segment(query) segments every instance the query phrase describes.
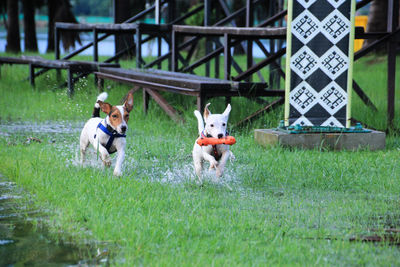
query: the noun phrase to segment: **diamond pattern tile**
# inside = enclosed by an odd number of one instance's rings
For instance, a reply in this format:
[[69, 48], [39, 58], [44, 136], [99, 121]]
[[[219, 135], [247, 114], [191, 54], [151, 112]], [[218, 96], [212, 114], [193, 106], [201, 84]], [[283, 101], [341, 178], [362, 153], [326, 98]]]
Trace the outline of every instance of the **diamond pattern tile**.
[[344, 16], [336, 9], [330, 14], [321, 22], [322, 26], [321, 33], [325, 35], [325, 36], [331, 43], [335, 44], [341, 40], [343, 38], [350, 33], [350, 21]]
[[292, 32], [301, 42], [305, 44], [309, 41], [313, 39], [320, 31], [320, 21], [306, 9], [305, 11], [300, 14], [297, 18], [293, 20], [292, 25]]
[[302, 126], [313, 126], [313, 125], [306, 117], [302, 116], [300, 117], [295, 121], [291, 124], [293, 125], [297, 125], [298, 124]]
[[345, 126], [334, 117], [332, 116], [330, 117], [326, 120], [326, 121], [321, 124], [321, 126], [339, 127], [343, 127]]
[[333, 6], [336, 8], [337, 8], [343, 4], [346, 0], [327, 0], [327, 2], [328, 2]]
[[334, 46], [328, 50], [325, 54], [321, 56], [320, 60], [321, 70], [325, 72], [332, 80], [334, 80], [341, 74], [348, 69], [349, 62], [349, 58], [338, 48]]
[[297, 2], [301, 4], [304, 8], [306, 8], [310, 7], [313, 3], [317, 1], [318, 0], [298, 0]]
[[317, 97], [318, 93], [307, 83], [304, 81], [301, 83], [294, 89], [290, 92], [290, 104], [294, 107], [301, 113], [299, 114], [303, 114], [305, 113], [310, 109], [318, 102], [318, 98]]
[[318, 69], [318, 62], [319, 58], [306, 46], [303, 46], [300, 50], [291, 57], [291, 69], [298, 75], [303, 79], [305, 79], [311, 75], [314, 71]]
[[343, 107], [347, 104], [347, 93], [335, 82], [333, 81], [321, 91], [319, 92], [318, 99], [319, 104], [327, 111], [332, 115], [333, 115]]

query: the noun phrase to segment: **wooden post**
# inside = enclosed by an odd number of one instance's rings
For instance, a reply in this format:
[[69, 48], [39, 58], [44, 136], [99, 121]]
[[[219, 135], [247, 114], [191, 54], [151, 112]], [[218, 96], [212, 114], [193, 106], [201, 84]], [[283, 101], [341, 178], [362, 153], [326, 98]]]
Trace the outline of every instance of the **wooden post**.
[[[155, 24], [160, 25], [160, 0], [155, 0]], [[158, 34], [157, 39], [157, 53], [158, 57], [161, 57], [161, 49], [162, 43], [162, 39]], [[160, 61], [157, 65], [159, 70], [160, 69], [162, 68], [162, 64]]]
[[153, 99], [167, 114], [169, 116], [175, 121], [178, 122], [184, 122], [184, 120], [179, 116], [177, 111], [164, 99], [158, 91], [147, 88], [145, 90]]
[[[159, 36], [157, 36], [157, 56], [158, 58], [161, 57], [162, 47], [162, 38]], [[160, 61], [157, 65], [158, 69], [161, 69], [162, 68], [162, 64]]]
[[[387, 90], [387, 129], [394, 129], [395, 102], [395, 90], [396, 68], [396, 52], [397, 40], [396, 36], [390, 38], [387, 44], [388, 55], [388, 59]], [[395, 31], [397, 27], [399, 18], [399, 4], [398, 0], [388, 0], [387, 33], [391, 33]]]
[[94, 62], [98, 62], [98, 35], [97, 30], [95, 27], [93, 30], [93, 58]]
[[[277, 4], [278, 5], [276, 14], [277, 13], [283, 11], [284, 7], [284, 0], [279, 0]], [[277, 86], [277, 88], [280, 88], [280, 78], [279, 71], [277, 74], [274, 70], [275, 83]], [[277, 51], [278, 51], [283, 48], [284, 40], [280, 39], [277, 40], [278, 47]], [[281, 69], [281, 60], [276, 61], [278, 62], [274, 62], [274, 64], [272, 64], [273, 67]], [[279, 19], [281, 20], [278, 20], [278, 26], [281, 27], [283, 26], [283, 19]]]
[[[275, 73], [272, 65], [269, 65], [269, 87], [272, 88], [273, 88], [275, 80]], [[273, 16], [274, 15], [276, 11], [275, 6], [276, 2], [274, 1], [269, 1], [269, 8], [268, 12], [269, 16]], [[275, 48], [276, 42], [276, 40], [272, 39], [269, 40], [270, 44], [270, 54], [275, 54], [276, 50]]]
[[67, 78], [68, 94], [71, 98], [72, 97], [74, 93], [73, 77], [73, 73], [71, 69], [69, 67], [67, 70]]
[[[210, 26], [211, 7], [211, 1], [209, 0], [204, 0], [204, 26]], [[208, 55], [211, 51], [210, 43], [210, 39], [208, 37], [204, 38], [206, 39], [206, 55]], [[207, 60], [205, 68], [205, 76], [210, 77], [210, 64]]]
[[169, 0], [168, 5], [168, 23], [171, 23], [175, 18], [176, 17], [175, 12], [175, 0]]
[[231, 72], [231, 65], [230, 42], [230, 38], [229, 34], [225, 33], [224, 36], [224, 79], [229, 80], [230, 80]]
[[199, 112], [202, 112], [203, 108], [204, 108], [206, 99], [206, 95], [200, 91], [198, 96], [197, 97], [197, 108]]
[[29, 64], [29, 79], [31, 86], [35, 86], [35, 73], [34, 66], [33, 64]]
[[[230, 38], [229, 34], [225, 33], [224, 36], [224, 54], [225, 58], [224, 65], [225, 70], [224, 73], [224, 79], [227, 80], [231, 80], [231, 60], [232, 62], [231, 55]], [[230, 103], [231, 101], [231, 97], [227, 97], [229, 96], [225, 97], [225, 103], [226, 105]]]
[[171, 45], [172, 45], [171, 62], [171, 68], [168, 70], [176, 72], [178, 68], [178, 58], [177, 53], [179, 53], [178, 49], [177, 44], [178, 33], [174, 30], [172, 30]]
[[100, 78], [99, 79], [97, 75], [95, 75], [96, 79], [94, 80], [97, 80], [97, 84], [98, 92], [100, 93], [104, 91], [104, 79]]
[[136, 32], [136, 62], [136, 66], [137, 68], [141, 68], [141, 36], [141, 32], [140, 27], [137, 27]]
[[60, 59], [60, 49], [59, 45], [60, 41], [60, 32], [59, 32], [60, 30], [55, 27], [55, 39], [54, 37], [55, 43], [55, 58], [56, 60]]
[[[60, 29], [57, 29], [56, 25], [54, 25], [55, 33], [55, 56], [56, 60], [59, 60], [60, 58]], [[57, 81], [61, 80], [61, 71], [57, 69], [56, 72], [56, 77]], [[35, 75], [34, 73], [33, 75]]]
[[[170, 23], [175, 20], [176, 14], [176, 1], [174, 0], [169, 0], [168, 3], [168, 15], [167, 22]], [[177, 62], [175, 65], [174, 62], [173, 53], [171, 53], [168, 57], [168, 70], [172, 71], [171, 70], [174, 68], [174, 64], [176, 69], [178, 67]], [[158, 66], [159, 64], [159, 68], [161, 68], [162, 61], [159, 61]], [[161, 39], [160, 41], [160, 56], [161, 54]], [[169, 47], [171, 50], [171, 43], [169, 43]], [[172, 49], [174, 49], [173, 46]], [[176, 51], [177, 53], [177, 50]]]
[[149, 105], [149, 95], [145, 88], [141, 89], [143, 90], [143, 110], [145, 114], [147, 114]]
[[[253, 27], [253, 5], [252, 0], [247, 0], [246, 3], [246, 27]], [[247, 43], [247, 69], [249, 69], [253, 64], [253, 44], [252, 40], [248, 40]], [[245, 80], [249, 82], [251, 81], [251, 76], [248, 76], [250, 77]]]
[[[93, 60], [94, 62], [98, 62], [98, 33], [96, 28], [94, 28], [93, 31]], [[97, 75], [95, 75], [94, 77], [94, 81], [95, 87], [98, 84]]]
[[[219, 74], [220, 68], [220, 58], [219, 53], [215, 58], [215, 76], [213, 77], [218, 78], [219, 78], [220, 72]], [[215, 47], [216, 45], [215, 49], [216, 51], [217, 47], [217, 43], [214, 43]]]

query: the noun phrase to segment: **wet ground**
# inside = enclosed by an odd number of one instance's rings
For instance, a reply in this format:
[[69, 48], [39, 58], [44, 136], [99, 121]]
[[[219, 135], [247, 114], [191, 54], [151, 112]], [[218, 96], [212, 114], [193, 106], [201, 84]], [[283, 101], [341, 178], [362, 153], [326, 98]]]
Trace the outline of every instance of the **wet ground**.
[[4, 177], [0, 175], [0, 266], [83, 266], [104, 265], [108, 265], [108, 251], [94, 244], [78, 245], [65, 241], [66, 237], [59, 239], [49, 233], [42, 222], [46, 217], [46, 213], [42, 211], [28, 209], [32, 206], [27, 203], [26, 193], [14, 183], [9, 181]]
[[[10, 181], [0, 173], [0, 266], [87, 266], [108, 265], [109, 259], [108, 245], [96, 243], [95, 241], [90, 241], [86, 244], [76, 244], [69, 242], [69, 238], [63, 233], [58, 234], [50, 233], [46, 227], [46, 221], [48, 214], [43, 210], [31, 210], [32, 205], [29, 202], [29, 194], [16, 184]], [[10, 143], [23, 143], [27, 145], [34, 142], [52, 143], [57, 144], [60, 148], [69, 146], [79, 133], [81, 126], [80, 124], [61, 123], [46, 123], [38, 125], [35, 124], [17, 123], [11, 124], [2, 124], [0, 127], [0, 137], [5, 138]]]
[[[92, 241], [88, 244], [77, 244], [62, 240], [69, 240], [65, 233], [54, 236], [45, 228], [46, 213], [42, 211], [30, 210], [31, 204], [24, 202], [26, 193], [14, 183], [1, 176], [0, 169], [0, 266], [82, 266], [109, 265], [110, 252], [116, 251], [112, 245]], [[78, 153], [79, 149], [79, 135], [84, 122], [44, 122], [39, 124], [31, 123], [0, 123], [0, 137], [6, 140], [9, 145], [23, 144], [27, 145], [38, 142], [44, 145], [49, 145], [64, 159], [67, 166], [80, 166]], [[195, 179], [191, 156], [187, 153], [183, 152], [171, 159], [169, 165], [164, 161], [160, 161], [156, 155], [147, 155], [146, 148], [140, 144], [140, 136], [145, 136], [147, 133], [132, 129], [132, 133], [129, 138], [127, 153], [124, 165], [124, 172], [129, 173], [134, 172], [138, 180], [143, 179], [180, 186]], [[400, 246], [398, 218], [388, 218], [384, 217], [375, 219], [385, 219], [385, 233], [380, 232], [376, 234], [374, 230], [370, 229], [364, 235], [360, 234], [349, 238], [337, 239], [353, 242], [371, 242], [379, 244]], [[250, 193], [252, 198], [262, 197], [254, 191], [250, 192], [241, 185], [239, 178], [247, 169], [236, 163], [230, 165], [225, 174], [224, 183], [212, 180], [213, 172], [205, 171], [205, 178], [210, 182], [235, 190], [240, 190], [247, 199]], [[94, 150], [91, 148], [84, 168], [102, 168], [102, 164], [98, 159]], [[280, 188], [269, 189], [273, 191], [277, 189], [277, 196], [284, 196], [284, 192]], [[314, 195], [305, 198], [312, 202], [316, 199]], [[138, 155], [145, 156], [145, 161], [139, 160]], [[334, 238], [328, 237], [324, 239], [332, 240]], [[321, 195], [326, 200], [327, 195]]]

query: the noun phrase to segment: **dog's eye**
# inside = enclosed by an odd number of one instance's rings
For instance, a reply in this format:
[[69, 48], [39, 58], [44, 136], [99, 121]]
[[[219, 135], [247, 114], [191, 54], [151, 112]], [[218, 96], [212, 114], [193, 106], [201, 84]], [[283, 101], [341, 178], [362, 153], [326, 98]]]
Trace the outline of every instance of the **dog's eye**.
[[210, 127], [214, 127], [213, 123], [212, 125], [211, 123]]
[[224, 124], [223, 122], [222, 126], [226, 126], [225, 122]]
[[119, 116], [115, 115], [112, 115], [113, 118], [117, 118]]

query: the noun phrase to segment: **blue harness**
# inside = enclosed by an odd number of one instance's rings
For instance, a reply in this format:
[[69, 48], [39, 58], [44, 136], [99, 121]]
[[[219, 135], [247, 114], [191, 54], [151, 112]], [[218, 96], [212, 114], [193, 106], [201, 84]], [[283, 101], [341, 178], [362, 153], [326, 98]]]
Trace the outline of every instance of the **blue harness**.
[[[105, 147], [109, 153], [113, 153], [114, 152], [110, 152], [110, 149], [112, 144], [114, 140], [114, 138], [124, 137], [125, 139], [126, 135], [124, 134], [119, 134], [118, 132], [114, 131], [115, 132], [110, 132], [108, 128], [106, 127], [100, 122], [97, 127], [98, 128], [100, 128], [103, 132], [109, 136], [109, 139]], [[96, 133], [95, 136], [96, 138]]]

